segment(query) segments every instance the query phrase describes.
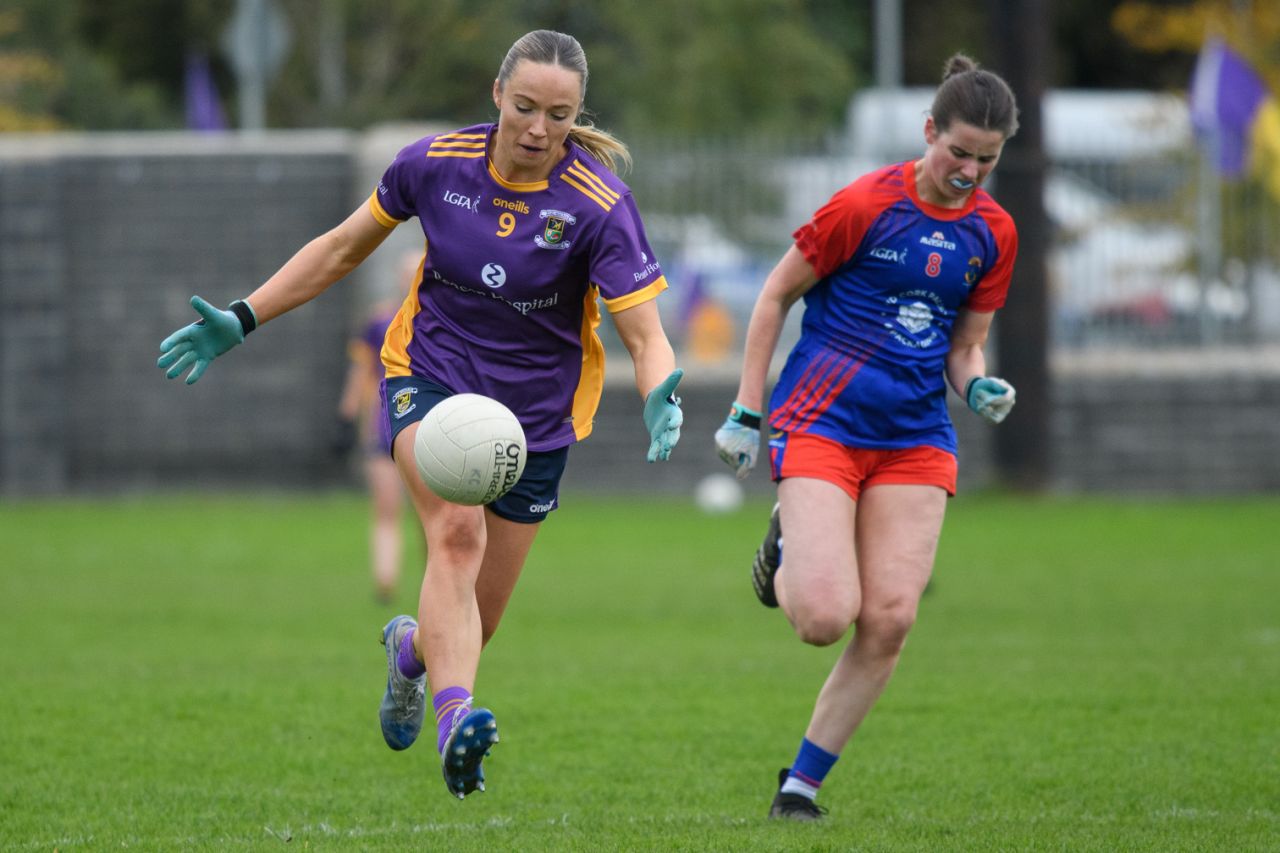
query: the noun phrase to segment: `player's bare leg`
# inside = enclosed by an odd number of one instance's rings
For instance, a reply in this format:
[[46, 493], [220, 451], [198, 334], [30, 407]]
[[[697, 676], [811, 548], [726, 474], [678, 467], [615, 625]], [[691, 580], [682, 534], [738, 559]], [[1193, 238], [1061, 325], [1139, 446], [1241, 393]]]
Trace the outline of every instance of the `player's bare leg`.
[[857, 617], [862, 599], [854, 543], [854, 516], [856, 505], [844, 490], [834, 484], [810, 478], [795, 477], [782, 480], [778, 488], [781, 524], [786, 537], [782, 562], [774, 578], [774, 587], [779, 604], [800, 639], [814, 645], [823, 646], [838, 642]]
[[475, 588], [475, 594], [480, 614], [482, 633], [482, 646], [487, 644], [496, 631], [514, 590], [541, 523], [522, 523], [503, 518], [492, 512], [486, 511], [487, 545]]
[[782, 529], [787, 532], [782, 564], [774, 578], [778, 601], [801, 639], [818, 646], [838, 642], [853, 624], [856, 632], [822, 688], [794, 766], [779, 773], [779, 787], [769, 812], [770, 817], [797, 820], [818, 820], [826, 812], [813, 801], [824, 777], [883, 690], [897, 662], [932, 567], [946, 501], [944, 490], [929, 486], [879, 485], [864, 489], [857, 504], [840, 488], [817, 480], [785, 479], [779, 486]]
[[831, 753], [839, 754], [883, 691], [897, 663], [909, 631], [915, 622], [919, 600], [931, 574], [946, 505], [946, 492], [938, 487], [917, 485], [878, 485], [863, 491], [857, 517], [857, 549], [862, 599], [854, 636], [834, 666], [818, 698], [806, 737]]
[[394, 462], [384, 454], [365, 459], [365, 471], [371, 499], [371, 519], [370, 542], [371, 565], [377, 598], [384, 603], [390, 603], [393, 599], [399, 579], [402, 554], [402, 542], [400, 514], [403, 501], [403, 489], [400, 475]]

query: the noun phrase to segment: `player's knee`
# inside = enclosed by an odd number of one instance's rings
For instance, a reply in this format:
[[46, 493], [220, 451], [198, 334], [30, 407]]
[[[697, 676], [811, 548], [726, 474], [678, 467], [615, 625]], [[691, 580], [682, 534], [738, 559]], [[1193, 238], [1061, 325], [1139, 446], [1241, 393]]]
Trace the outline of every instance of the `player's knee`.
[[848, 623], [842, 623], [837, 620], [806, 620], [795, 625], [796, 632], [800, 639], [807, 644], [822, 647], [831, 645], [839, 641], [843, 636], [848, 627]]
[[857, 629], [863, 641], [874, 643], [886, 654], [895, 654], [900, 651], [916, 619], [916, 606], [907, 602], [896, 602], [878, 606], [866, 605], [857, 622]]
[[817, 646], [827, 646], [838, 642], [846, 633], [853, 622], [853, 609], [841, 602], [823, 601], [813, 603], [793, 614], [792, 621], [795, 632], [804, 643]]
[[434, 526], [429, 537], [428, 546], [429, 553], [434, 552], [436, 556], [448, 559], [452, 562], [470, 562], [479, 555], [482, 555], [486, 544], [486, 533], [482, 516], [476, 516], [470, 513], [453, 513]]

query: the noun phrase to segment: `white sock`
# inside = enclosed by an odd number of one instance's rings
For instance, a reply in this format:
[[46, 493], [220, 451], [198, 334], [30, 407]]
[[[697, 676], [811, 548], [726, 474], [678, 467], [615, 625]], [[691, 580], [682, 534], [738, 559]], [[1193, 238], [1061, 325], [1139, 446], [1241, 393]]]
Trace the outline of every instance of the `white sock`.
[[781, 787], [780, 792], [790, 794], [798, 794], [812, 801], [816, 798], [818, 788], [807, 783], [794, 775], [789, 775]]

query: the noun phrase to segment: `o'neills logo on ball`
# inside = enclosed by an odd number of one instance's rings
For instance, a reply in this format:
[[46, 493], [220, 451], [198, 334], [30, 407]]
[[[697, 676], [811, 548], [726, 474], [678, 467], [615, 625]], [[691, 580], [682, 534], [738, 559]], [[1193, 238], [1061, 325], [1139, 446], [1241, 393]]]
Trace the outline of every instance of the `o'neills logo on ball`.
[[521, 450], [519, 442], [495, 441], [493, 445], [493, 454], [494, 464], [489, 485], [485, 492], [485, 503], [492, 501], [512, 488], [517, 480]]
[[505, 494], [510, 491], [520, 474], [520, 442], [493, 442], [493, 482], [492, 487], [496, 494]]

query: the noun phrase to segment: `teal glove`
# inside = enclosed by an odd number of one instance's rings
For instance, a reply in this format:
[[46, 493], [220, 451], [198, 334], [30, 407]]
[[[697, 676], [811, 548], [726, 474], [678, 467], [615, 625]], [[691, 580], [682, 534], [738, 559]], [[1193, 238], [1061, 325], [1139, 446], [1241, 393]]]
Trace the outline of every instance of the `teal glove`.
[[680, 407], [680, 399], [674, 396], [674, 392], [683, 375], [683, 369], [676, 369], [661, 383], [649, 392], [646, 398], [643, 413], [644, 423], [649, 432], [651, 441], [647, 455], [647, 461], [667, 460], [679, 440], [683, 417]]
[[1015, 404], [1016, 394], [1014, 387], [1003, 379], [995, 377], [973, 377], [967, 382], [964, 395], [970, 409], [993, 423], [997, 424], [1003, 421]]
[[760, 428], [763, 415], [735, 401], [725, 422], [715, 433], [715, 440], [719, 456], [723, 461], [735, 470], [735, 474], [738, 479], [744, 479], [755, 465], [760, 441]]
[[246, 334], [256, 328], [256, 317], [248, 303], [238, 300], [226, 310], [217, 309], [197, 295], [192, 297], [191, 304], [202, 319], [175, 332], [163, 340], [160, 345], [162, 355], [156, 363], [159, 368], [166, 369], [166, 377], [173, 380], [189, 367], [192, 368], [184, 381], [189, 385], [196, 382], [214, 359], [244, 341]]

